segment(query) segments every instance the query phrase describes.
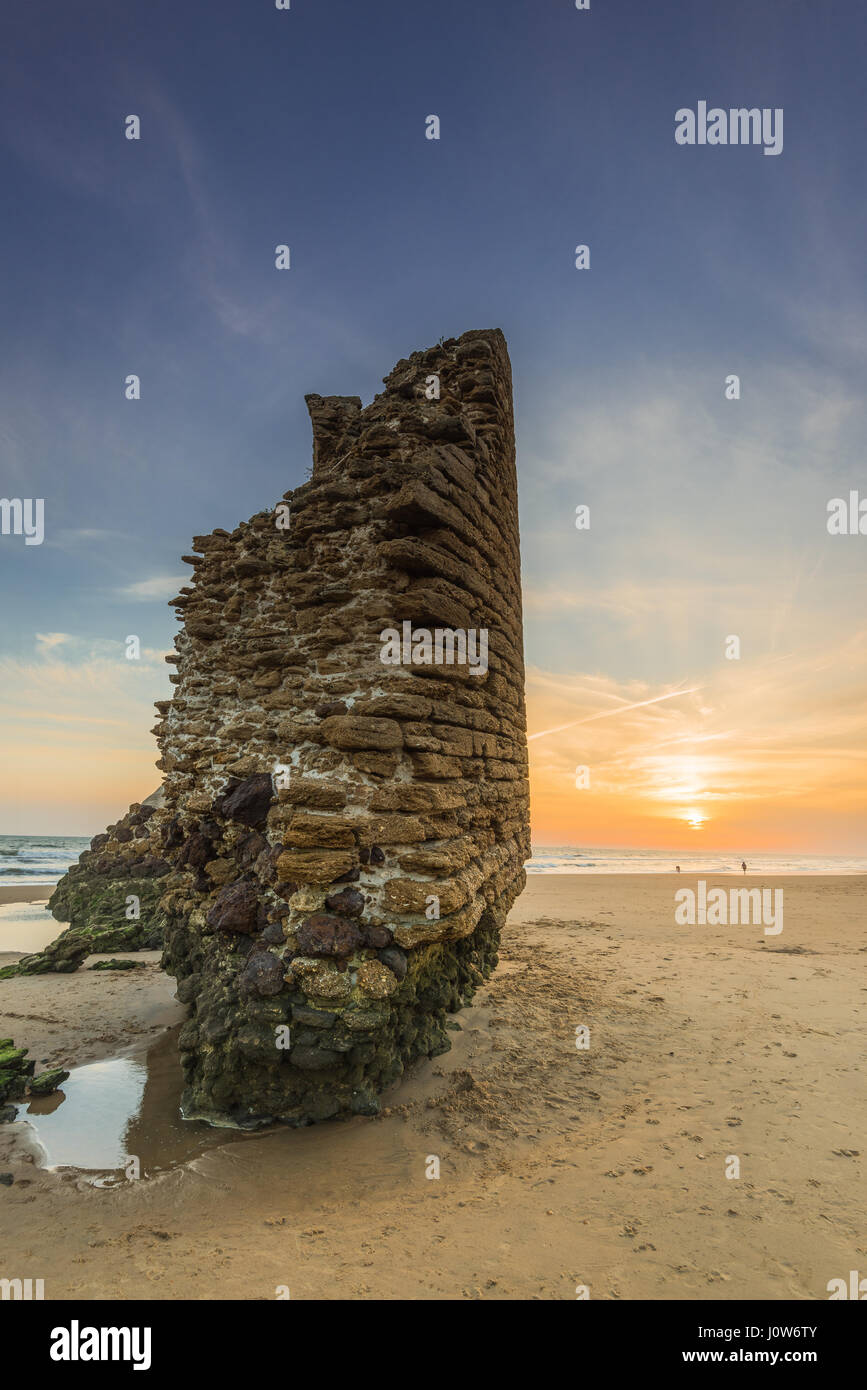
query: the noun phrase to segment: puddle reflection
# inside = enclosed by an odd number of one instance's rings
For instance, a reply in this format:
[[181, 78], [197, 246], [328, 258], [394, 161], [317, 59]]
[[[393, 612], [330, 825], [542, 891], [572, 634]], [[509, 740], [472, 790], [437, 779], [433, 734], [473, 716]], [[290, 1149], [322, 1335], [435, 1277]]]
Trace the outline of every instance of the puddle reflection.
[[[41, 1165], [50, 1168], [71, 1167], [102, 1176], [99, 1186], [146, 1176], [188, 1162], [211, 1147], [227, 1144], [230, 1134], [196, 1121], [184, 1121], [180, 1114], [180, 1099], [183, 1083], [177, 1048], [177, 1027], [165, 1033], [143, 1058], [118, 1058], [75, 1067], [58, 1092], [46, 1097], [34, 1097], [20, 1105], [17, 1118], [27, 1124], [42, 1154]], [[257, 1137], [232, 1131], [231, 1142]]]

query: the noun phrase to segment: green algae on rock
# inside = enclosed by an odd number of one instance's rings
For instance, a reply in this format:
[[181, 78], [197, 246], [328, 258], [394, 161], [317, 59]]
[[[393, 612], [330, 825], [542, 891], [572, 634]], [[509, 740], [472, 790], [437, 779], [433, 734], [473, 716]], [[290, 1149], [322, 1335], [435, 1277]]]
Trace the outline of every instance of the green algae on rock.
[[17, 963], [0, 970], [0, 978], [47, 973], [70, 973], [76, 971], [90, 954], [160, 949], [163, 944], [163, 921], [160, 905], [163, 878], [171, 867], [160, 855], [159, 810], [163, 800], [159, 791], [142, 803], [134, 803], [122, 819], [92, 840], [91, 845], [59, 881], [47, 905], [55, 918], [71, 925], [42, 951], [23, 956]]
[[27, 1049], [15, 1048], [12, 1038], [0, 1039], [0, 1123], [15, 1120], [16, 1112], [13, 1106], [5, 1103], [23, 1100], [27, 1094], [44, 1095], [52, 1093], [69, 1076], [69, 1072], [60, 1068], [51, 1069], [35, 1076], [35, 1060], [27, 1058]]

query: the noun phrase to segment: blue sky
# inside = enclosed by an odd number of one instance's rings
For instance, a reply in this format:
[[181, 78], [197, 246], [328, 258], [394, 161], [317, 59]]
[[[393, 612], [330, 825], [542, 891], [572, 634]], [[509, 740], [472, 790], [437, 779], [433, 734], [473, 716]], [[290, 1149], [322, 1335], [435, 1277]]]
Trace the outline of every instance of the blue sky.
[[[287, 13], [262, 0], [153, 0], [146, 5], [11, 5], [0, 56], [0, 177], [4, 191], [0, 296], [0, 492], [46, 498], [46, 542], [38, 548], [0, 537], [0, 661], [7, 734], [18, 758], [29, 746], [76, 777], [95, 749], [124, 771], [126, 799], [153, 789], [150, 701], [165, 695], [174, 619], [164, 600], [178, 590], [191, 535], [234, 525], [305, 479], [312, 449], [303, 393], [358, 394], [367, 402], [400, 356], [470, 328], [501, 326], [509, 339], [515, 377], [529, 662], [531, 728], [561, 717], [541, 692], [553, 677], [580, 714], [607, 681], [613, 699], [627, 700], [706, 680], [728, 631], [743, 632], [750, 661], [797, 659], [806, 674], [811, 644], [845, 646], [860, 629], [866, 540], [825, 535], [826, 499], [866, 482], [863, 458], [865, 155], [863, 96], [867, 16], [861, 4], [593, 0], [589, 13], [564, 0], [444, 0], [429, 6], [391, 0], [295, 0]], [[712, 105], [784, 108], [784, 153], [770, 159], [758, 148], [683, 148], [674, 143], [674, 112], [704, 99]], [[99, 828], [123, 809], [108, 769], [56, 823], [22, 776], [9, 797], [0, 830]], [[122, 661], [123, 638], [138, 633], [147, 653], [138, 668]], [[578, 502], [592, 505], [592, 531], [579, 537], [570, 521]], [[142, 400], [126, 402], [122, 383], [131, 371], [142, 377]], [[274, 270], [274, 246], [291, 245], [292, 271]], [[575, 244], [591, 245], [591, 271], [574, 270]], [[742, 400], [724, 400], [727, 373], [741, 374]], [[123, 138], [127, 114], [141, 116], [141, 141]], [[427, 114], [440, 115], [441, 140], [425, 140]]]

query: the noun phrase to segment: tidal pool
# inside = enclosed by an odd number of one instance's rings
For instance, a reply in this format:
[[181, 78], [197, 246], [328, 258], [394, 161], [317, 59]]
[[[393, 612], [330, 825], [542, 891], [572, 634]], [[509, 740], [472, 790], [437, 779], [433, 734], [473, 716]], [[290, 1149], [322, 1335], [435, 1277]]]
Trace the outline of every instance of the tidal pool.
[[256, 1137], [236, 1131], [219, 1130], [197, 1121], [183, 1121], [179, 1110], [183, 1079], [177, 1053], [177, 1027], [167, 1031], [144, 1055], [99, 1061], [74, 1068], [58, 1092], [43, 1098], [33, 1097], [21, 1103], [16, 1120], [28, 1124], [30, 1136], [40, 1151], [39, 1165], [50, 1169], [74, 1168], [99, 1177], [100, 1186], [145, 1177], [190, 1161], [209, 1148]]

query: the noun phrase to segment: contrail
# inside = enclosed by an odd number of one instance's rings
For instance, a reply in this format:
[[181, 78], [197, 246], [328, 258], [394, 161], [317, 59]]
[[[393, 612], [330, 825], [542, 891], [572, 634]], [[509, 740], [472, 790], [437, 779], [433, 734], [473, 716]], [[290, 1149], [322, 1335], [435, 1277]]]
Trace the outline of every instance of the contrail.
[[679, 689], [651, 699], [623, 706], [616, 709], [602, 712], [550, 729], [533, 734], [528, 736], [528, 742], [554, 733], [563, 731], [581, 724], [616, 715], [663, 701], [684, 694], [694, 693], [704, 687], [693, 687], [686, 689]]

